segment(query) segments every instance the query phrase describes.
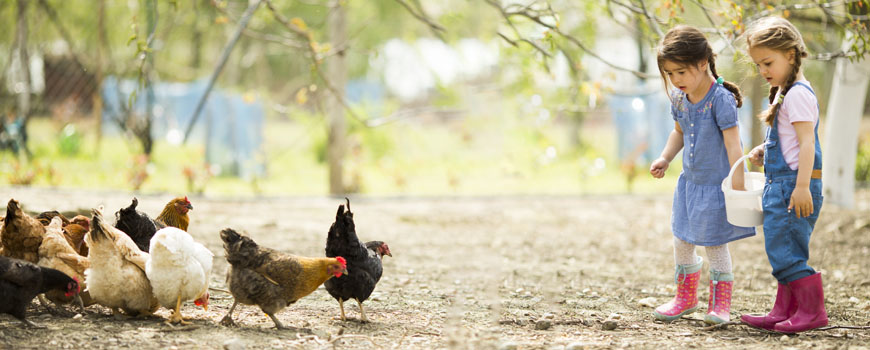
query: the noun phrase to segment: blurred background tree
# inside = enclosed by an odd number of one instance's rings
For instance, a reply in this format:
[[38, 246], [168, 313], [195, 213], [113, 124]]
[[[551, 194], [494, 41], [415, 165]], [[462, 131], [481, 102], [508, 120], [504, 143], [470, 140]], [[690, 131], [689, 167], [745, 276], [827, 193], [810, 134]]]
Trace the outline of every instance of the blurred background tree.
[[[720, 71], [749, 92], [753, 116], [764, 107], [766, 90], [742, 57], [740, 36], [748, 22], [765, 15], [782, 15], [797, 23], [815, 57], [805, 68], [818, 90], [827, 123], [841, 115], [851, 118], [826, 129], [825, 140], [854, 140], [828, 149], [852, 149], [842, 159], [826, 161], [854, 174], [860, 118], [865, 106], [867, 83], [836, 89], [835, 71], [855, 77], [866, 71], [868, 1], [652, 1], [630, 0], [588, 1], [409, 0], [349, 1], [193, 0], [84, 1], [20, 0], [0, 3], [0, 64], [0, 105], [5, 115], [0, 140], [3, 159], [14, 159], [18, 167], [2, 166], [6, 182], [38, 167], [31, 160], [46, 159], [50, 165], [36, 172], [27, 183], [175, 191], [227, 193], [576, 193], [638, 191], [666, 191], [670, 186], [644, 177], [649, 155], [660, 151], [655, 136], [672, 121], [658, 112], [661, 84], [652, 49], [668, 27], [681, 22], [705, 29], [720, 56]], [[850, 97], [853, 110], [831, 114], [830, 102]], [[751, 117], [753, 136], [746, 143], [760, 143], [761, 127]], [[636, 111], [631, 120], [620, 117], [623, 99]], [[90, 178], [79, 174], [95, 165], [106, 174]], [[637, 135], [618, 125], [639, 126], [644, 133]], [[203, 101], [209, 79], [214, 80], [214, 91]], [[117, 183], [112, 173], [126, 173], [126, 183]], [[193, 117], [199, 100], [203, 103], [201, 116]]]

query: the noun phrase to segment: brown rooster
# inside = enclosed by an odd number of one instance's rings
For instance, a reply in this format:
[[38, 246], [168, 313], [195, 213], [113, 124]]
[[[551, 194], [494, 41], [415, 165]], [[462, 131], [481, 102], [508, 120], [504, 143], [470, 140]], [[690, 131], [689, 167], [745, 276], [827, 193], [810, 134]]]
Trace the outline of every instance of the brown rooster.
[[315, 258], [301, 257], [276, 251], [272, 249], [261, 247], [246, 235], [228, 228], [221, 231], [220, 236], [223, 241], [227, 260], [231, 265], [227, 275], [227, 283], [235, 301], [226, 316], [221, 320], [221, 324], [226, 326], [233, 325], [232, 314], [237, 304], [256, 305], [271, 318], [277, 329], [285, 328], [274, 315], [282, 309], [311, 293], [327, 280], [347, 273], [346, 262], [343, 257], [327, 258]]
[[115, 214], [116, 218], [115, 227], [119, 229], [132, 238], [141, 251], [148, 252], [151, 239], [158, 230], [168, 226], [175, 227], [187, 231], [189, 224], [189, 220], [188, 211], [192, 210], [193, 206], [186, 196], [175, 198], [166, 204], [164, 208], [157, 218], [152, 219], [145, 213], [137, 210], [138, 203], [138, 199], [134, 197], [130, 206], [121, 209]]
[[11, 198], [7, 205], [6, 216], [3, 223], [3, 227], [2, 236], [0, 236], [0, 255], [23, 260], [33, 263], [38, 262], [38, 250], [45, 233], [45, 227], [37, 220], [23, 212], [18, 201]]
[[[38, 251], [40, 257], [37, 266], [51, 268], [60, 271], [69, 276], [78, 282], [82, 289], [86, 288], [84, 281], [84, 271], [89, 267], [88, 258], [81, 256], [70, 246], [62, 232], [61, 224], [63, 220], [59, 217], [54, 217], [46, 229], [44, 237]], [[48, 299], [57, 304], [66, 304], [75, 299], [83, 312], [84, 307], [94, 304], [87, 291], [75, 295], [75, 298], [59, 290], [55, 290], [44, 293]]]

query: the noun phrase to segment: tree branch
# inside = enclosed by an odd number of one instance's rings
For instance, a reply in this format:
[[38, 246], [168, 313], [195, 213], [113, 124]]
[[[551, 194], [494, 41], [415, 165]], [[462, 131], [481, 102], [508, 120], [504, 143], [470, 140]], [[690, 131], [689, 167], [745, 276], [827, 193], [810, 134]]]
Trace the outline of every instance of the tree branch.
[[428, 26], [434, 35], [443, 40], [442, 35], [446, 30], [444, 27], [429, 18], [425, 13], [422, 8], [422, 7], [416, 10], [409, 4], [403, 0], [394, 0], [398, 3], [404, 7], [411, 15], [419, 20]]
[[271, 0], [263, 0], [266, 4], [267, 8], [272, 12], [274, 18], [291, 32], [307, 42], [306, 46], [311, 59], [312, 65], [315, 72], [321, 79], [328, 90], [333, 94], [348, 113], [355, 119], [364, 125], [368, 126], [368, 122], [358, 116], [349, 105], [344, 95], [339, 92], [333, 85], [321, 68], [319, 56], [315, 49], [316, 44], [310, 32], [303, 29], [292, 23], [277, 10]]
[[498, 1], [494, 0], [484, 0], [490, 5], [499, 9], [502, 15], [509, 24], [514, 27], [511, 17], [517, 16], [524, 17], [546, 28], [572, 43], [590, 56], [598, 60], [608, 66], [614, 69], [631, 73], [638, 77], [647, 79], [656, 77], [656, 76], [635, 70], [619, 66], [605, 59], [589, 48], [581, 41], [575, 37], [562, 31], [557, 26], [544, 22], [540, 13], [531, 13], [538, 12], [529, 5], [525, 6], [514, 5], [510, 5], [508, 9], [502, 8]]

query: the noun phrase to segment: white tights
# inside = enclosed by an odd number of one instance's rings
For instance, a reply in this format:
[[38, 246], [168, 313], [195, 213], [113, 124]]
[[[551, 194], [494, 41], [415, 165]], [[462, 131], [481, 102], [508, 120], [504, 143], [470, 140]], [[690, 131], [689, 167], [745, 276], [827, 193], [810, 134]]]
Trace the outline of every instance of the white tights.
[[[732, 263], [730, 253], [726, 244], [716, 246], [705, 246], [711, 269], [724, 273], [732, 273]], [[688, 265], [695, 264], [696, 258], [695, 245], [684, 241], [674, 236], [674, 251], [675, 263], [678, 265]]]

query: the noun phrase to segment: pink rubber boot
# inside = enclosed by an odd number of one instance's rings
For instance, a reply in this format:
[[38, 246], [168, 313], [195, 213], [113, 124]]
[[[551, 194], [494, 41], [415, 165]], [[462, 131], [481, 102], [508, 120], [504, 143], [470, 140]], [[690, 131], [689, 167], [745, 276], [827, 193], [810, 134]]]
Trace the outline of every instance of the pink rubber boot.
[[745, 323], [753, 327], [760, 328], [772, 331], [777, 323], [785, 320], [795, 313], [797, 305], [792, 294], [791, 288], [786, 284], [778, 284], [778, 288], [774, 305], [770, 312], [766, 315], [746, 314], [741, 316], [741, 320]]
[[702, 257], [698, 256], [695, 264], [689, 265], [677, 265], [675, 275], [675, 284], [677, 284], [677, 290], [676, 295], [671, 301], [656, 308], [654, 312], [656, 319], [666, 322], [671, 322], [685, 315], [690, 314], [696, 311], [698, 302], [697, 293], [697, 289], [699, 282], [700, 272], [703, 262]]
[[708, 304], [708, 311], [703, 321], [708, 324], [718, 324], [730, 321], [730, 313], [733, 284], [733, 275], [730, 273], [723, 273], [711, 269], [710, 284], [710, 296]]
[[828, 320], [825, 305], [821, 275], [820, 272], [812, 275], [793, 281], [788, 284], [791, 289], [797, 305], [794, 314], [788, 319], [778, 323], [774, 327], [775, 331], [783, 333], [794, 333], [801, 332], [825, 326], [828, 324]]

